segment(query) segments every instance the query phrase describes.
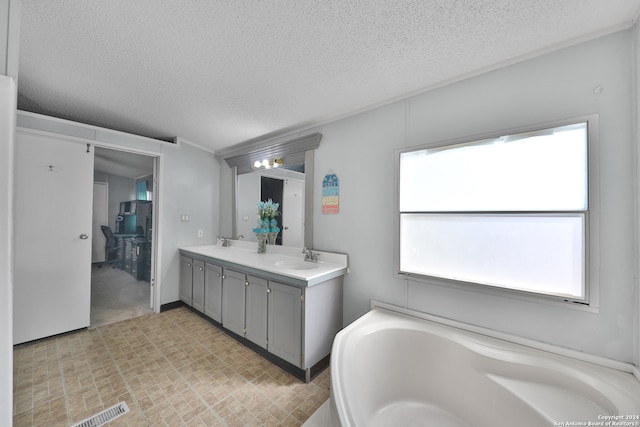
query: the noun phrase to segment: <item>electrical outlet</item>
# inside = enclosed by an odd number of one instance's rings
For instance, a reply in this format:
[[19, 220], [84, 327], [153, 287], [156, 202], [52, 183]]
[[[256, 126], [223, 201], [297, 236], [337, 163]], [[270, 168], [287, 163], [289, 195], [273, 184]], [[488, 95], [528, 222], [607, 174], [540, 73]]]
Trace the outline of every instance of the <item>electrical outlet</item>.
[[248, 220], [249, 222], [249, 217], [248, 215], [244, 215], [243, 217], [243, 221], [247, 222]]
[[187, 214], [181, 214], [181, 222], [189, 222], [189, 215]]
[[197, 237], [202, 238], [200, 237], [204, 237], [204, 231], [201, 229], [200, 228], [197, 232]]

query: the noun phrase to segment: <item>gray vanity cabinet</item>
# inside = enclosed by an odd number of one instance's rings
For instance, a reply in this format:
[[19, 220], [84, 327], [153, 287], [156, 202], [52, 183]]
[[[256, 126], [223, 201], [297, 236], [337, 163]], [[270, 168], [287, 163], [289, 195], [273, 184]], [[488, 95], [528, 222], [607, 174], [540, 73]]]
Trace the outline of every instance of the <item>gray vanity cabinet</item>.
[[267, 350], [267, 326], [268, 322], [267, 317], [268, 294], [269, 290], [268, 286], [269, 282], [263, 278], [248, 275], [247, 280], [248, 284], [246, 288], [246, 331], [245, 338]]
[[222, 327], [236, 339], [304, 381], [308, 382], [329, 364], [329, 357], [334, 336], [342, 327], [342, 275], [327, 278], [320, 282], [309, 283], [284, 275], [276, 274], [249, 267], [245, 270], [243, 265], [201, 254], [181, 251], [180, 290], [180, 299], [195, 310], [202, 312], [218, 327]]
[[180, 270], [179, 293], [179, 297], [185, 304], [192, 305], [192, 297], [193, 261], [192, 259], [181, 255], [180, 258]]
[[269, 352], [296, 366], [303, 367], [302, 350], [302, 288], [287, 285], [273, 281], [269, 281], [268, 304], [268, 315], [267, 319], [269, 343], [268, 348]]
[[244, 337], [245, 321], [245, 300], [246, 288], [248, 285], [245, 274], [233, 270], [225, 269], [223, 276], [223, 295], [222, 318], [222, 325], [229, 330], [243, 337]]
[[204, 304], [204, 314], [217, 322], [221, 322], [222, 304], [222, 267], [213, 264], [205, 263], [205, 271], [204, 294], [205, 301]]
[[192, 265], [192, 307], [198, 311], [204, 313], [205, 293], [205, 263], [201, 261], [197, 260], [193, 260]]

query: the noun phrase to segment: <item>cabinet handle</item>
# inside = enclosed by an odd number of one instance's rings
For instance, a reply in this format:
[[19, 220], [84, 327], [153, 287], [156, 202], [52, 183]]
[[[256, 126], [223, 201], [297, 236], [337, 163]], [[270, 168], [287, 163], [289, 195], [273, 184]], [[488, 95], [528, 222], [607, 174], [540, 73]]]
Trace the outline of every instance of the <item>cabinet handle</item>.
[[217, 277], [220, 277], [222, 275], [219, 273], [217, 273]]
[[267, 293], [270, 293], [271, 291], [271, 289], [269, 288], [267, 288]]
[[245, 286], [248, 286], [249, 284], [249, 282], [247, 281], [245, 281]]
[[222, 279], [226, 279], [226, 276], [222, 275]]
[[191, 267], [191, 264], [189, 263], [186, 265], [189, 267]]
[[203, 271], [203, 268], [201, 267], [198, 268], [200, 269], [198, 270]]

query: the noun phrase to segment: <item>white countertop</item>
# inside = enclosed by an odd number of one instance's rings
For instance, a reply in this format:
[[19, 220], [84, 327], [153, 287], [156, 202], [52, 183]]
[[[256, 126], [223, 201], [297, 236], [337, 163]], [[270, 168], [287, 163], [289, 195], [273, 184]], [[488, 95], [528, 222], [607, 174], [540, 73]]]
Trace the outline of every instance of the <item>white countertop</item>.
[[250, 242], [231, 240], [231, 247], [222, 247], [220, 242], [216, 245], [204, 245], [179, 248], [180, 252], [211, 259], [227, 267], [243, 267], [253, 273], [265, 275], [269, 278], [280, 280], [300, 286], [312, 286], [338, 276], [342, 276], [348, 272], [348, 255], [313, 250], [318, 256], [318, 262], [305, 262], [302, 248], [287, 247], [276, 245], [267, 245], [267, 253], [257, 253], [257, 242]]

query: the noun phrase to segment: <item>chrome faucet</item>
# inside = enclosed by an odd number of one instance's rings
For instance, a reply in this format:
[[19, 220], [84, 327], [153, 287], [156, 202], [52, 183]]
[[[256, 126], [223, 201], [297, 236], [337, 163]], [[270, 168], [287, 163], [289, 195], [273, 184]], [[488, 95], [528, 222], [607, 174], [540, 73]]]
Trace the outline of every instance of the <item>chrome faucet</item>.
[[[230, 247], [231, 245], [232, 238], [225, 237], [221, 236], [217, 236], [217, 240], [218, 239], [222, 241], [222, 247]], [[243, 235], [239, 235], [234, 239], [237, 240], [244, 237]]]
[[222, 241], [222, 247], [229, 247], [230, 245], [230, 241], [231, 239], [226, 237], [218, 236], [217, 237], [218, 239]]
[[305, 254], [304, 261], [317, 263], [318, 261], [317, 256], [318, 258], [319, 254], [313, 252], [311, 249], [303, 248], [302, 253], [304, 253]]

